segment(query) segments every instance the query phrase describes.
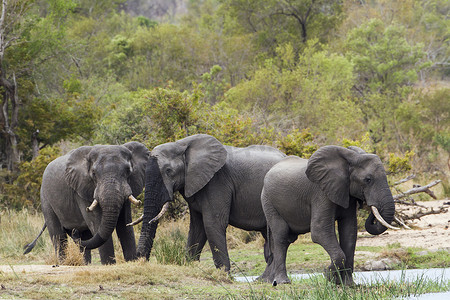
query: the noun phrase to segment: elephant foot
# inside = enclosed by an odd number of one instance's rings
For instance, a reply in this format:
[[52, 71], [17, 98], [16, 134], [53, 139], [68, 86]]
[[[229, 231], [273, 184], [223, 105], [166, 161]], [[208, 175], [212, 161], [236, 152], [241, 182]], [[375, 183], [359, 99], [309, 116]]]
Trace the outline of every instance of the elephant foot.
[[335, 283], [336, 285], [340, 285], [351, 286], [355, 285], [352, 276], [352, 271], [349, 269], [342, 269], [338, 270], [329, 268], [325, 271], [324, 275], [329, 281]]
[[[257, 277], [255, 281], [260, 282], [268, 283], [272, 283], [273, 281], [274, 280], [270, 278], [271, 276], [265, 275], [264, 274], [262, 275], [258, 277]], [[272, 277], [273, 279], [273, 275]]]
[[291, 280], [285, 275], [281, 275], [283, 276], [276, 276], [275, 280], [273, 280], [272, 284], [274, 285], [272, 286], [277, 286], [279, 284], [291, 284]]

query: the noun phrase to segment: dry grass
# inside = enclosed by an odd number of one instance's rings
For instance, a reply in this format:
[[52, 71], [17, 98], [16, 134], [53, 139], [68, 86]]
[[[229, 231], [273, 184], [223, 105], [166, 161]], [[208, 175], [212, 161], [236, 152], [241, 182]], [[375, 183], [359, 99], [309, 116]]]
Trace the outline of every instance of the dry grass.
[[[256, 299], [289, 299], [293, 298], [312, 299], [359, 298], [372, 290], [374, 295], [379, 295], [378, 286], [363, 288], [358, 291], [344, 291], [324, 281], [300, 283], [274, 288], [268, 284], [248, 283], [239, 283], [232, 281], [227, 273], [214, 267], [208, 245], [204, 250], [201, 261], [179, 265], [158, 263], [153, 252], [149, 262], [142, 260], [125, 263], [117, 239], [114, 234], [117, 265], [101, 266], [97, 251], [93, 250], [93, 264], [88, 266], [67, 266], [83, 264], [83, 258], [78, 248], [73, 242], [69, 242], [66, 266], [51, 268], [56, 258], [48, 234], [44, 233], [35, 249], [26, 256], [22, 255], [22, 246], [32, 240], [42, 227], [43, 219], [38, 213], [3, 211], [0, 229], [0, 260], [5, 264], [12, 264], [6, 271], [0, 271], [0, 283], [4, 286], [4, 290], [0, 290], [0, 298], [78, 299], [82, 298], [119, 299], [140, 299], [144, 298], [157, 299], [216, 299], [220, 298], [243, 299], [251, 298]], [[264, 264], [262, 248], [263, 241], [259, 234], [249, 234], [235, 228], [229, 228], [227, 233], [231, 259], [235, 260], [245, 273], [254, 275], [257, 268], [262, 268], [256, 260]], [[312, 264], [317, 263], [318, 252], [325, 252], [319, 246], [311, 244], [309, 235], [303, 235], [290, 247], [291, 253], [288, 257], [292, 257], [297, 263], [300, 257], [312, 257], [304, 263]], [[159, 226], [155, 246], [174, 232], [179, 232], [187, 236], [189, 222], [185, 219], [177, 222], [164, 221]], [[382, 255], [395, 255], [402, 257], [405, 251], [393, 246]], [[387, 297], [401, 295], [396, 286], [391, 284], [389, 288], [384, 292]], [[20, 265], [31, 263], [45, 265], [23, 266], [36, 268], [18, 270]], [[296, 270], [290, 263], [289, 270]], [[139, 228], [135, 229], [139, 237]], [[319, 291], [327, 291], [325, 295]]]
[[80, 248], [73, 240], [69, 239], [67, 244], [66, 251], [66, 255], [62, 263], [63, 265], [74, 266], [80, 266], [85, 265], [83, 254], [80, 250]]

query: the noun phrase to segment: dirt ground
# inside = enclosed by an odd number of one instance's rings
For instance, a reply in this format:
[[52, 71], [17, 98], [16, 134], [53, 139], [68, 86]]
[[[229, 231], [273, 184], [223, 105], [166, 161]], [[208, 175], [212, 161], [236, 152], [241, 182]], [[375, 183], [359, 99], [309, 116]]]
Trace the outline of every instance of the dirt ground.
[[[407, 225], [413, 229], [410, 230], [405, 229], [397, 230], [390, 229], [379, 236], [372, 236], [366, 232], [358, 234], [357, 246], [386, 246], [390, 244], [398, 243], [403, 247], [419, 247], [431, 250], [443, 249], [448, 248], [450, 251], [450, 199], [442, 200], [422, 202], [416, 202], [424, 207], [422, 211], [430, 210], [430, 207], [437, 211], [441, 206], [447, 209], [447, 213], [434, 214], [425, 216], [417, 220], [406, 221]], [[396, 210], [404, 211], [405, 214], [410, 215], [419, 210], [420, 208], [396, 204]]]

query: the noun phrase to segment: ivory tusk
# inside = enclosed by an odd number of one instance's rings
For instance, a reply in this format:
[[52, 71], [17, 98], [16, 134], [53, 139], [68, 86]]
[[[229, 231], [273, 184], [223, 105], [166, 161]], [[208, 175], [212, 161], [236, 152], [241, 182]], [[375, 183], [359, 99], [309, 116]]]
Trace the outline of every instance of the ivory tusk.
[[94, 199], [91, 205], [88, 207], [86, 209], [87, 212], [92, 212], [98, 204], [98, 201], [95, 199]]
[[169, 202], [166, 202], [162, 208], [159, 214], [151, 220], [149, 221], [149, 225], [150, 224], [159, 220], [164, 214], [167, 210], [169, 205]]
[[144, 215], [142, 214], [138, 219], [132, 222], [127, 224], [126, 226], [133, 226], [137, 224], [138, 224], [143, 221], [143, 219]]
[[136, 205], [140, 205], [141, 203], [141, 201], [136, 199], [133, 195], [130, 195], [128, 198], [130, 202]]
[[393, 226], [388, 223], [383, 219], [378, 210], [375, 206], [371, 206], [372, 211], [377, 220], [384, 226], [391, 229], [398, 230], [401, 228], [395, 227]]
[[411, 230], [411, 228], [404, 223], [401, 219], [394, 215], [394, 219], [401, 225], [405, 228]]

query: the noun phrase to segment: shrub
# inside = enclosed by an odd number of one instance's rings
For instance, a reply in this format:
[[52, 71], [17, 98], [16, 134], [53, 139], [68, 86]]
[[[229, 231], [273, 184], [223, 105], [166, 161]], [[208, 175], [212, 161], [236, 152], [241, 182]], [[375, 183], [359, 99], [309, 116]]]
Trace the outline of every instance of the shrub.
[[172, 228], [165, 232], [159, 233], [155, 242], [154, 250], [154, 254], [158, 263], [163, 264], [187, 265], [190, 261], [186, 254], [185, 247], [186, 242], [187, 238], [185, 233], [178, 227]]
[[305, 129], [301, 131], [297, 129], [293, 129], [290, 133], [285, 136], [280, 135], [277, 141], [278, 148], [282, 151], [288, 155], [295, 155], [304, 158], [308, 158], [320, 147], [314, 142], [314, 138], [309, 129]]
[[40, 205], [40, 189], [42, 181], [42, 176], [48, 164], [59, 156], [60, 150], [57, 146], [47, 147], [41, 150], [40, 155], [31, 161], [22, 162], [19, 167], [19, 175], [11, 184], [3, 183], [3, 189], [5, 192], [3, 204], [7, 207], [16, 209], [26, 207], [38, 208]]

